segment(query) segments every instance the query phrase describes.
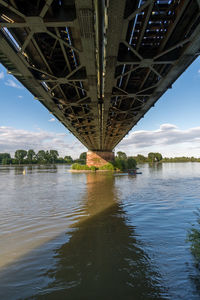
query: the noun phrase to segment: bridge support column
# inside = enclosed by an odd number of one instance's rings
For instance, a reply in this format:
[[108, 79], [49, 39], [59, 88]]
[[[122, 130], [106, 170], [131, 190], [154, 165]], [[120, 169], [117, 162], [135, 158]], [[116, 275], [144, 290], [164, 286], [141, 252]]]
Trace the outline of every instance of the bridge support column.
[[93, 166], [100, 167], [110, 162], [114, 161], [114, 152], [110, 151], [88, 151], [87, 154], [87, 159], [86, 164], [89, 166]]

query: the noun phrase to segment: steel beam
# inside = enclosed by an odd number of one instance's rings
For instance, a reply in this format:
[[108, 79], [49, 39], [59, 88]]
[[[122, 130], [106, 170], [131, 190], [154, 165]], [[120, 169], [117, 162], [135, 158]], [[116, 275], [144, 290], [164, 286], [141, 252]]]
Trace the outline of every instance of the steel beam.
[[[128, 132], [134, 126], [193, 61], [200, 54], [200, 0], [175, 0], [169, 3], [151, 0], [144, 1], [96, 0], [77, 0], [67, 9], [68, 1], [62, 1], [59, 6], [55, 6], [53, 0], [42, 1], [38, 0], [37, 9], [33, 9], [32, 3], [24, 0], [17, 2], [0, 0], [0, 62], [45, 106], [87, 147], [91, 149], [111, 151]], [[21, 5], [24, 5], [22, 13]]]

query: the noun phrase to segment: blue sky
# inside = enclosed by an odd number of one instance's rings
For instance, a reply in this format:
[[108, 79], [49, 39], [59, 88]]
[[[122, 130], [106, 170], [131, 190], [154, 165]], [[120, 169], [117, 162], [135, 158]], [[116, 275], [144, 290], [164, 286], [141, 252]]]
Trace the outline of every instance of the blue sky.
[[[183, 155], [200, 157], [200, 119], [199, 115], [200, 109], [200, 59], [198, 58], [173, 85], [159, 100], [151, 110], [140, 121], [115, 149], [124, 151], [129, 155], [135, 155], [139, 153], [146, 155], [151, 151], [161, 152], [165, 156], [179, 156]], [[37, 151], [41, 149], [57, 149], [62, 156], [66, 155], [70, 155], [75, 158], [86, 149], [57, 119], [38, 101], [12, 76], [8, 74], [4, 67], [0, 64], [0, 100], [1, 104], [0, 115], [0, 152], [9, 152], [13, 154], [16, 149], [28, 149], [33, 148]]]

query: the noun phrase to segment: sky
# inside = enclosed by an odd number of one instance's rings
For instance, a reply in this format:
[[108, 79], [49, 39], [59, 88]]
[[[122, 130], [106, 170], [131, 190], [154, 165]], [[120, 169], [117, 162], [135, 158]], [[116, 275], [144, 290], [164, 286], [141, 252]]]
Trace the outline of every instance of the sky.
[[[193, 62], [193, 63], [172, 86], [145, 115], [121, 142], [115, 147], [115, 152], [120, 151], [125, 151], [129, 156], [140, 154], [146, 155], [150, 152], [160, 152], [164, 157], [185, 156], [191, 156], [200, 157], [200, 57]], [[7, 73], [7, 71], [0, 63], [0, 153], [7, 152], [13, 154], [18, 149], [33, 149], [36, 151], [54, 149], [58, 150], [60, 156], [70, 155], [74, 158], [78, 158], [81, 152], [88, 151], [46, 108], [25, 88], [11, 75]]]

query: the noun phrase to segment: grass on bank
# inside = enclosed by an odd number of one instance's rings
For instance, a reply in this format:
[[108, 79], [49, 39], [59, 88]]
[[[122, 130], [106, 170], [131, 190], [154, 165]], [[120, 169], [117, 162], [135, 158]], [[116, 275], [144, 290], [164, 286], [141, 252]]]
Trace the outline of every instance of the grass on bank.
[[101, 167], [91, 166], [90, 168], [88, 165], [84, 165], [76, 163], [74, 163], [73, 165], [72, 163], [71, 169], [74, 170], [92, 170], [90, 171], [105, 170], [113, 171], [115, 170], [114, 166], [110, 163], [107, 164]]
[[89, 170], [94, 171], [98, 170], [117, 171], [124, 171], [130, 169], [135, 169], [137, 164], [135, 160], [131, 157], [128, 158], [123, 158], [125, 159], [120, 158], [116, 158], [114, 162], [110, 162], [100, 167], [93, 166], [89, 167], [88, 165], [83, 165], [76, 163], [72, 164], [71, 170]]
[[196, 265], [200, 270], [200, 210], [199, 207], [195, 213], [197, 217], [196, 224], [192, 224], [192, 226], [189, 230], [188, 232], [186, 241], [190, 243], [190, 248], [192, 255], [193, 255], [197, 265]]

